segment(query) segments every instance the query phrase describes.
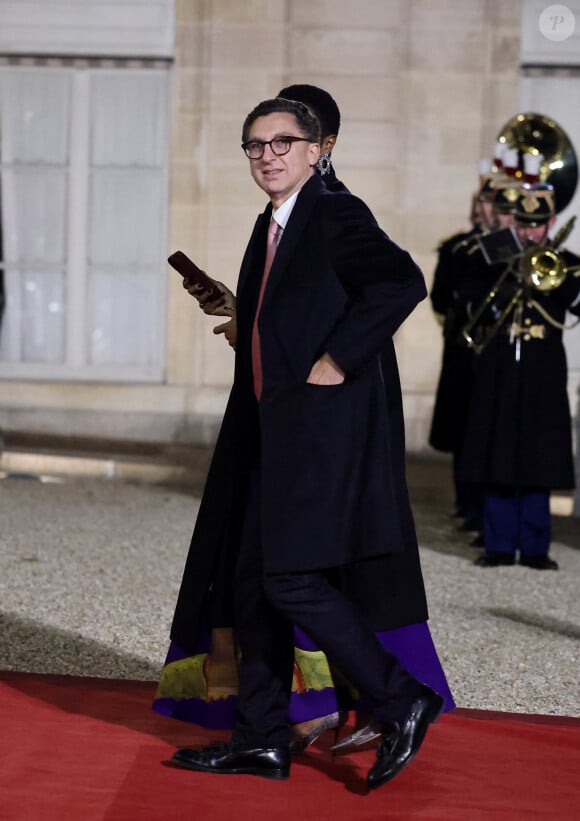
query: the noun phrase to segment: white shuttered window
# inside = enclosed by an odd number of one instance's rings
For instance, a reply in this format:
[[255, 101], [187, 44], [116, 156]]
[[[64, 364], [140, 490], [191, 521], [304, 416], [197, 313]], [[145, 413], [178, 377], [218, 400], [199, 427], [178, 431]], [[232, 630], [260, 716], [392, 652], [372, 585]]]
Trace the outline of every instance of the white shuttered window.
[[0, 66], [0, 206], [6, 303], [0, 336], [0, 377], [92, 380], [157, 381], [162, 378], [164, 355], [165, 264], [167, 199], [168, 107], [168, 70], [161, 68], [38, 67]]

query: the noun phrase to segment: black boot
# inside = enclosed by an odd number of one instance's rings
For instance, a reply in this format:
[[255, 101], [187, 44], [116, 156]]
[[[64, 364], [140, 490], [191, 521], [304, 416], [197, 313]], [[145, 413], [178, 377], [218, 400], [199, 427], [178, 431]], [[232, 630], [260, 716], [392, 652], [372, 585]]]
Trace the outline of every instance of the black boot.
[[524, 554], [520, 556], [520, 565], [538, 570], [558, 570], [559, 568], [557, 562], [546, 555], [528, 555]]
[[515, 564], [515, 560], [514, 555], [510, 553], [492, 552], [486, 552], [474, 561], [475, 566], [484, 567], [510, 566]]

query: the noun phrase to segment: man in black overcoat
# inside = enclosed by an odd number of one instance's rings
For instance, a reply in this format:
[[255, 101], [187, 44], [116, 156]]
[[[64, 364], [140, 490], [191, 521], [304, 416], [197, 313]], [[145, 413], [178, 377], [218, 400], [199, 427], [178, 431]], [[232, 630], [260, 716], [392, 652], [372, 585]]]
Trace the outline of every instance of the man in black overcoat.
[[[422, 275], [410, 258], [383, 233], [363, 202], [349, 194], [329, 192], [314, 172], [319, 155], [319, 123], [302, 103], [278, 98], [263, 102], [248, 115], [243, 130], [243, 148], [249, 158], [252, 177], [270, 198], [270, 205], [258, 219], [242, 263], [237, 292], [237, 337], [234, 382], [218, 441], [219, 460], [213, 462], [211, 472], [229, 471], [223, 486], [229, 502], [220, 512], [226, 523], [226, 544], [219, 557], [220, 570], [234, 567], [234, 620], [241, 654], [237, 720], [231, 743], [201, 750], [181, 749], [173, 757], [178, 765], [207, 772], [255, 774], [271, 778], [287, 778], [290, 769], [288, 712], [293, 666], [293, 624], [306, 631], [353, 686], [370, 699], [383, 732], [376, 760], [367, 778], [370, 789], [391, 780], [415, 755], [431, 722], [437, 719], [444, 700], [409, 675], [378, 641], [363, 613], [338, 586], [340, 569], [375, 561], [404, 548], [396, 482], [387, 453], [388, 421], [380, 359], [384, 345], [426, 292]], [[220, 506], [204, 497], [202, 526]]]
[[[390, 465], [396, 490], [395, 517], [400, 523], [400, 548], [371, 562], [358, 563], [341, 569], [341, 584], [365, 614], [377, 633], [427, 621], [428, 614], [414, 523], [409, 501], [405, 472], [405, 437], [401, 390], [393, 338], [388, 336], [381, 354], [382, 377], [385, 387], [386, 416], [385, 459]], [[227, 628], [233, 624], [231, 577], [232, 564], [226, 557], [236, 553], [235, 539], [239, 537], [239, 526], [226, 523], [223, 513], [232, 494], [231, 446], [232, 436], [225, 431], [234, 415], [226, 413], [221, 434], [217, 441], [186, 563], [171, 629], [171, 639], [180, 648], [193, 654], [197, 651], [204, 620], [213, 628]], [[336, 193], [351, 193], [336, 176], [331, 158], [340, 122], [340, 112], [328, 92], [306, 85], [283, 88], [277, 96], [301, 101], [309, 106], [320, 121], [323, 144], [317, 169], [327, 189]], [[223, 283], [213, 280], [222, 297], [204, 294], [199, 287], [184, 283], [184, 287], [199, 300], [202, 308], [209, 314], [231, 316], [228, 322], [215, 328], [213, 332], [224, 333], [230, 345], [236, 348], [236, 297]], [[220, 550], [224, 543], [232, 545], [228, 550]]]
[[[398, 515], [402, 523], [401, 534], [403, 549], [371, 562], [351, 564], [340, 569], [340, 586], [364, 612], [382, 644], [389, 648], [390, 637], [399, 629], [411, 626], [416, 632], [408, 634], [409, 648], [423, 680], [439, 692], [436, 652], [420, 652], [417, 638], [426, 628], [427, 609], [417, 541], [405, 477], [405, 439], [401, 392], [393, 340], [389, 337], [381, 354], [381, 366], [384, 385], [388, 428], [386, 457], [396, 478]], [[233, 594], [227, 599], [227, 569], [220, 565], [219, 582], [205, 580], [200, 576], [197, 555], [200, 550], [211, 556], [217, 556], [223, 535], [215, 527], [213, 545], [206, 538], [202, 548], [199, 543], [199, 532], [196, 527], [190, 549], [193, 560], [188, 559], [176, 608], [167, 663], [163, 671], [154, 708], [166, 714], [167, 704], [178, 703], [173, 716], [182, 716], [192, 689], [183, 679], [179, 659], [189, 657], [195, 670], [201, 645], [210, 652], [203, 659], [204, 678], [208, 694], [212, 688], [237, 690], [237, 664], [229, 626], [233, 623], [233, 613], [229, 616]], [[331, 157], [340, 126], [340, 111], [335, 101], [325, 90], [309, 85], [292, 85], [282, 89], [276, 96], [305, 103], [319, 120], [321, 132], [321, 153], [316, 170], [328, 191], [350, 193], [336, 175]], [[215, 316], [230, 316], [229, 321], [215, 328], [214, 333], [223, 333], [231, 347], [236, 348], [236, 326], [235, 295], [222, 283], [215, 280], [211, 293], [185, 280], [184, 286], [199, 302], [205, 313]], [[302, 749], [305, 743], [311, 743], [327, 728], [339, 725], [343, 717], [342, 712], [323, 712], [329, 705], [314, 697], [309, 703], [310, 718], [292, 724], [291, 752]], [[356, 749], [381, 735], [371, 722], [361, 702], [357, 705], [355, 732], [341, 740], [332, 750]], [[199, 602], [205, 598], [202, 583], [212, 587], [212, 610], [204, 612], [201, 644]], [[352, 702], [339, 681], [335, 681], [339, 707]], [[215, 497], [211, 485], [221, 479], [214, 469], [206, 486], [206, 499]], [[296, 662], [294, 671], [298, 681], [303, 672], [302, 663]], [[300, 645], [303, 641], [303, 634], [299, 630], [294, 638]], [[219, 461], [220, 454], [217, 449], [213, 460]], [[210, 523], [206, 521], [204, 528], [206, 535]], [[446, 700], [446, 707], [451, 707], [452, 701]], [[315, 646], [306, 638], [309, 648]]]

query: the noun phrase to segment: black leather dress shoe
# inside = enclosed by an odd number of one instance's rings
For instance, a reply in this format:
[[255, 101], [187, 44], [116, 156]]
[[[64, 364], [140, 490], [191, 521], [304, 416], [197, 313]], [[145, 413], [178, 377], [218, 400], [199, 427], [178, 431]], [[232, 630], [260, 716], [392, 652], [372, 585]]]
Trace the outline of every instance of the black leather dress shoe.
[[400, 728], [395, 728], [387, 731], [382, 734], [377, 754], [377, 760], [367, 775], [367, 782], [369, 789], [375, 789], [386, 783], [396, 776], [414, 757], [422, 744], [429, 725], [437, 720], [444, 706], [444, 699], [428, 687], [423, 686], [423, 691], [421, 695], [415, 698]]
[[559, 567], [557, 562], [546, 555], [520, 555], [520, 565], [539, 570], [558, 570]]
[[510, 553], [492, 552], [486, 552], [481, 556], [475, 560], [474, 565], [481, 567], [488, 567], [509, 566], [514, 565], [515, 561], [514, 555]]
[[290, 756], [287, 748], [277, 747], [272, 748], [252, 747], [239, 747], [228, 743], [205, 747], [200, 750], [185, 748], [178, 749], [171, 759], [174, 763], [185, 768], [208, 773], [241, 774], [257, 775], [271, 779], [288, 779], [290, 770]]

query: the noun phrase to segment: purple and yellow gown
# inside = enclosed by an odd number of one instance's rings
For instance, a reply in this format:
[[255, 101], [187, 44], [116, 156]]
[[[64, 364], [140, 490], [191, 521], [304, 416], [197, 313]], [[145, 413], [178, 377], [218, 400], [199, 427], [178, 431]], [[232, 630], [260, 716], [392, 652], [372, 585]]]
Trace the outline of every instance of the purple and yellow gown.
[[[233, 631], [229, 628], [217, 628], [205, 633], [195, 654], [188, 653], [172, 642], [162, 671], [152, 709], [161, 714], [212, 729], [232, 729], [235, 722], [237, 695], [237, 667]], [[331, 669], [325, 655], [299, 628], [295, 628], [295, 657], [289, 717], [292, 724], [304, 722], [342, 710], [355, 709], [360, 705], [357, 696]], [[429, 686], [445, 699], [444, 711], [452, 710], [455, 704], [426, 621], [377, 633], [379, 639], [385, 648], [396, 656], [402, 665], [416, 678]]]

